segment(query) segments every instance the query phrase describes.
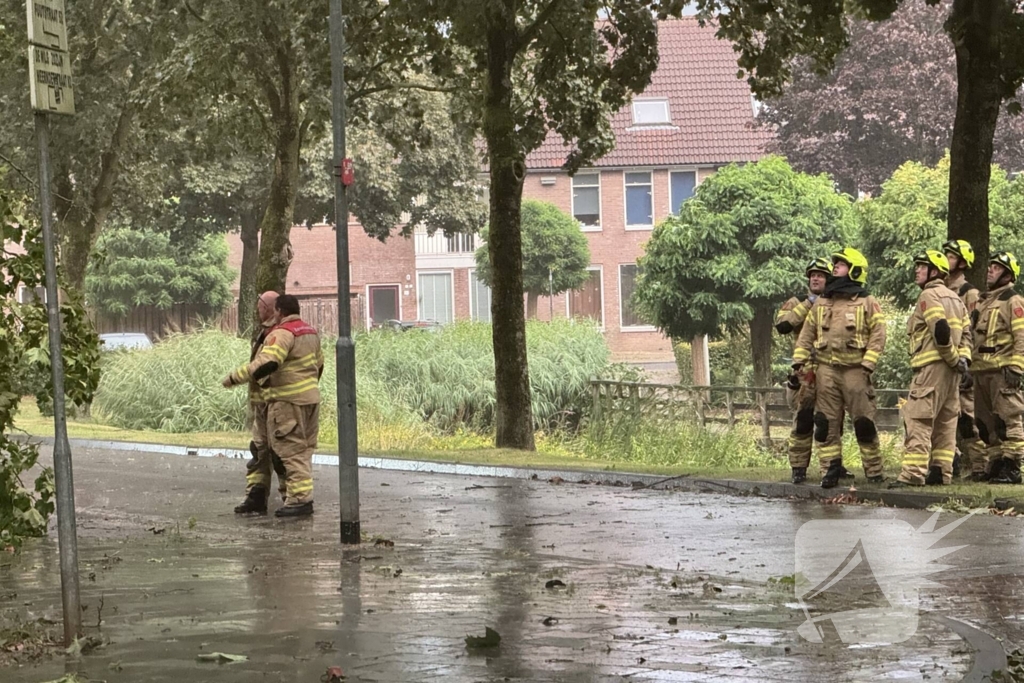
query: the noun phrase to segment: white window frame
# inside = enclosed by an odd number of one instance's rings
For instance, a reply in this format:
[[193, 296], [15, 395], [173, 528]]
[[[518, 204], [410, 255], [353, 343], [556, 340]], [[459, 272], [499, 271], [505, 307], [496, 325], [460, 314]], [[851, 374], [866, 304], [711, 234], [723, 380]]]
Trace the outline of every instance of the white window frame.
[[[475, 297], [474, 277], [477, 269], [473, 268], [468, 270], [467, 281], [469, 292], [469, 318], [471, 322], [485, 322], [477, 320], [473, 318]], [[492, 324], [493, 320], [489, 320], [485, 323]], [[489, 317], [493, 318], [489, 311]], [[491, 297], [493, 302], [493, 294], [492, 292]]]
[[[625, 231], [652, 231], [656, 220], [656, 198], [653, 169], [638, 169], [624, 169], [622, 173], [623, 193], [623, 214]], [[628, 189], [631, 185], [626, 182], [627, 175], [631, 173], [646, 173], [650, 175], [651, 211], [652, 224], [639, 224], [631, 225], [628, 221]], [[640, 185], [632, 185], [637, 187]]]
[[694, 193], [700, 185], [702, 181], [699, 167], [694, 166], [692, 167], [682, 166], [677, 167], [672, 167], [668, 168], [667, 198], [668, 212], [668, 216], [673, 216], [678, 215], [673, 212], [672, 201], [672, 174], [679, 172], [691, 172], [695, 174]]
[[[603, 205], [602, 174], [600, 170], [586, 171], [582, 171], [578, 174], [587, 175], [597, 175], [598, 203], [598, 225], [588, 225], [578, 221], [583, 232], [602, 232]], [[574, 189], [575, 175], [570, 180], [571, 214], [575, 221], [575, 194]]]
[[367, 330], [371, 329], [373, 323], [371, 313], [371, 303], [370, 288], [392, 287], [397, 288], [398, 314], [398, 319], [403, 320], [403, 285], [400, 283], [373, 283], [365, 285], [366, 312], [365, 323]]
[[[592, 265], [587, 267], [587, 272], [596, 271], [600, 273], [600, 284], [599, 288], [600, 298], [600, 311], [601, 317], [598, 328], [602, 332], [606, 331], [605, 318], [605, 310], [604, 281], [603, 265]], [[571, 300], [572, 292], [568, 290], [565, 294], [565, 309], [567, 319], [572, 319], [571, 310]]]
[[633, 263], [622, 263], [618, 264], [618, 293], [619, 315], [619, 330], [624, 333], [641, 332], [652, 332], [657, 331], [656, 327], [652, 325], [636, 325], [626, 326], [623, 321], [623, 308], [622, 285], [621, 269], [625, 266], [639, 267], [634, 261]]
[[417, 289], [416, 293], [417, 301], [417, 321], [425, 321], [420, 310], [421, 286], [421, 275], [427, 275], [446, 274], [450, 276], [451, 290], [451, 301], [452, 319], [446, 323], [439, 324], [449, 324], [453, 323], [457, 320], [457, 316], [455, 306], [455, 286], [454, 269], [442, 269], [438, 270], [419, 270], [416, 272], [417, 280]]
[[[668, 126], [672, 125], [670, 105], [668, 98], [634, 98], [631, 103], [632, 125], [637, 127], [658, 126]], [[664, 112], [664, 119], [657, 121], [650, 121], [642, 122], [637, 120], [637, 104], [644, 105], [657, 104], [661, 104]]]

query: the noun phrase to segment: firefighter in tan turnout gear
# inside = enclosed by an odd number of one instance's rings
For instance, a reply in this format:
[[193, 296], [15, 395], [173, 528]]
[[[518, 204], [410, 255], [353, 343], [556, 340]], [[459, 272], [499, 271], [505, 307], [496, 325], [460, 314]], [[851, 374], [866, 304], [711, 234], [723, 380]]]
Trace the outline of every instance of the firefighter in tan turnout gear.
[[1024, 373], [1024, 299], [1014, 291], [1013, 286], [1020, 273], [1020, 266], [1015, 256], [1008, 252], [997, 252], [990, 257], [987, 277], [988, 291], [981, 295], [974, 317], [973, 330], [973, 357], [972, 370], [975, 386], [976, 425], [986, 448], [991, 483], [1021, 483], [1020, 463], [1024, 450], [1024, 438], [1022, 380]]
[[875, 421], [875, 394], [870, 377], [884, 348], [886, 331], [880, 304], [866, 291], [867, 260], [858, 250], [848, 247], [832, 255], [834, 277], [811, 308], [794, 350], [793, 367], [799, 374], [813, 356], [817, 364], [815, 413], [813, 417], [814, 439], [818, 446], [819, 460], [824, 473], [820, 486], [827, 489], [836, 486], [842, 474], [842, 453], [841, 430], [845, 412], [849, 412], [861, 453], [865, 474], [870, 482], [883, 481], [882, 460]]
[[[806, 473], [812, 454], [812, 439], [815, 396], [815, 378], [814, 363], [812, 359], [804, 364], [802, 374], [793, 373], [789, 378], [787, 386], [787, 397], [794, 412], [793, 428], [787, 443], [793, 483], [800, 483], [806, 480]], [[802, 297], [792, 297], [783, 304], [776, 317], [776, 331], [782, 335], [793, 335], [794, 339], [798, 337], [811, 307], [824, 290], [832, 270], [832, 264], [825, 258], [816, 258], [804, 270], [808, 281], [808, 293]]]
[[[987, 479], [985, 449], [979, 438], [975, 424], [974, 391], [973, 386], [962, 386], [960, 392], [960, 412], [957, 428], [957, 453], [954, 458], [953, 477], [959, 476], [961, 468], [965, 470], [964, 476], [974, 481], [983, 481]], [[949, 240], [941, 247], [948, 261], [950, 271], [945, 285], [960, 297], [966, 308], [969, 317], [974, 314], [980, 294], [978, 288], [966, 281], [966, 271], [972, 268], [975, 261], [975, 253], [970, 243], [964, 240]], [[973, 348], [971, 328], [969, 324], [964, 330], [969, 348]]]
[[970, 325], [966, 308], [959, 296], [944, 284], [945, 277], [949, 275], [949, 264], [945, 255], [933, 249], [915, 256], [915, 282], [922, 290], [916, 306], [908, 321], [907, 330], [913, 377], [903, 415], [906, 432], [904, 456], [900, 476], [889, 488], [951, 483], [958, 417], [960, 412], [959, 389], [969, 387], [971, 378], [967, 370], [972, 356], [963, 330]]
[[[275, 304], [281, 321], [269, 331], [262, 348], [253, 361], [230, 374], [223, 382], [226, 387], [247, 383], [251, 378], [261, 383], [263, 396], [267, 403], [267, 431], [271, 449], [280, 456], [286, 470], [286, 504], [274, 513], [280, 517], [308, 516], [313, 513], [312, 455], [317, 443], [320, 395], [318, 385], [324, 364], [319, 335], [314, 329], [299, 318], [299, 302], [295, 296], [281, 294]], [[270, 462], [260, 459], [261, 472], [265, 482], [270, 480]]]
[[[269, 473], [264, 475], [262, 459], [270, 459], [279, 481], [279, 489], [283, 500], [286, 496], [286, 472], [280, 458], [271, 450], [267, 432], [267, 405], [262, 393], [262, 388], [257, 381], [249, 379], [249, 401], [253, 420], [251, 432], [250, 451], [253, 457], [246, 463], [246, 496], [242, 503], [234, 508], [235, 514], [263, 513], [267, 512], [267, 501], [271, 482]], [[264, 344], [267, 334], [277, 324], [278, 320], [275, 304], [279, 293], [272, 291], [268, 291], [258, 296], [257, 313], [260, 323], [260, 327], [252, 343], [250, 362], [258, 355]]]

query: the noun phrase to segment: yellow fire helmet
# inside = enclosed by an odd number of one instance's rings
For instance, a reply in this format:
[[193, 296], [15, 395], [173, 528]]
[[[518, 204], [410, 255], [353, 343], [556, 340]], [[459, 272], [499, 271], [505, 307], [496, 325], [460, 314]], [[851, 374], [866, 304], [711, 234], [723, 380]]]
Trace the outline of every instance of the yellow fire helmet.
[[1011, 280], [1015, 282], [1019, 276], [1021, 270], [1020, 265], [1015, 255], [1010, 252], [1004, 251], [994, 253], [990, 256], [989, 263], [995, 263], [1004, 267], [1011, 275]]
[[846, 247], [840, 251], [833, 253], [831, 256], [833, 263], [840, 262], [846, 262], [850, 267], [849, 276], [852, 281], [862, 284], [866, 284], [868, 261], [861, 252], [851, 247]]
[[944, 254], [952, 253], [960, 258], [965, 264], [968, 269], [972, 267], [975, 261], [975, 253], [970, 243], [964, 240], [950, 240], [942, 245], [942, 250]]
[[918, 264], [930, 266], [935, 268], [943, 275], [948, 275], [950, 270], [948, 260], [944, 253], [939, 251], [930, 249], [918, 254], [914, 258], [914, 265]]
[[805, 273], [808, 278], [812, 272], [819, 272], [829, 276], [832, 271], [832, 265], [827, 258], [817, 257], [808, 264]]

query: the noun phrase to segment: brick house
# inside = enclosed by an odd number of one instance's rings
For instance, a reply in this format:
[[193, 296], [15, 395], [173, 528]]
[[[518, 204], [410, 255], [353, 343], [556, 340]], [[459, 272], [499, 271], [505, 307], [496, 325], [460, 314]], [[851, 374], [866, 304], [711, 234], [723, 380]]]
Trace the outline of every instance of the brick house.
[[[528, 158], [524, 197], [551, 202], [578, 219], [591, 247], [591, 278], [581, 290], [538, 301], [538, 317], [544, 321], [552, 316], [590, 317], [599, 323], [616, 360], [669, 360], [672, 356], [670, 341], [635, 315], [628, 304], [636, 274], [636, 262], [655, 224], [674, 213], [697, 185], [725, 164], [759, 159], [768, 133], [754, 127], [754, 101], [745, 82], [736, 78], [736, 58], [731, 44], [714, 37], [714, 27], [701, 28], [695, 18], [688, 17], [659, 24], [660, 63], [649, 87], [612, 118], [616, 149], [572, 177], [560, 169], [569, 151], [554, 134]], [[359, 225], [349, 225], [352, 293], [366, 325], [392, 318], [449, 321], [460, 319], [490, 320], [490, 290], [476, 280], [473, 255], [479, 239], [472, 235], [448, 237], [419, 230], [410, 238], [393, 238], [385, 244], [366, 236]], [[335, 292], [334, 231], [328, 226], [294, 227], [291, 238], [295, 254], [287, 290], [308, 299]], [[236, 236], [232, 243], [232, 266], [241, 258]]]

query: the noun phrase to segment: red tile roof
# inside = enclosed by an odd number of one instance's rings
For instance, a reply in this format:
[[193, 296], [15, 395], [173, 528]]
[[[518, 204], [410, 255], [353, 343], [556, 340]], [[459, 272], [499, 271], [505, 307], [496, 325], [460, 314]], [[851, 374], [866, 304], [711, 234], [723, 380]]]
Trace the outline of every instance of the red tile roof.
[[[764, 154], [763, 147], [770, 134], [754, 125], [751, 93], [745, 80], [737, 78], [737, 56], [730, 42], [717, 39], [713, 25], [702, 28], [693, 16], [659, 22], [659, 65], [648, 88], [638, 98], [665, 98], [669, 100], [671, 127], [654, 128], [633, 126], [631, 105], [627, 105], [613, 117], [612, 125], [616, 138], [616, 148], [591, 165], [597, 167], [659, 166], [711, 164], [755, 160]], [[527, 165], [530, 170], [559, 169], [566, 159], [568, 149], [557, 134], [552, 133], [540, 147], [528, 156]]]

